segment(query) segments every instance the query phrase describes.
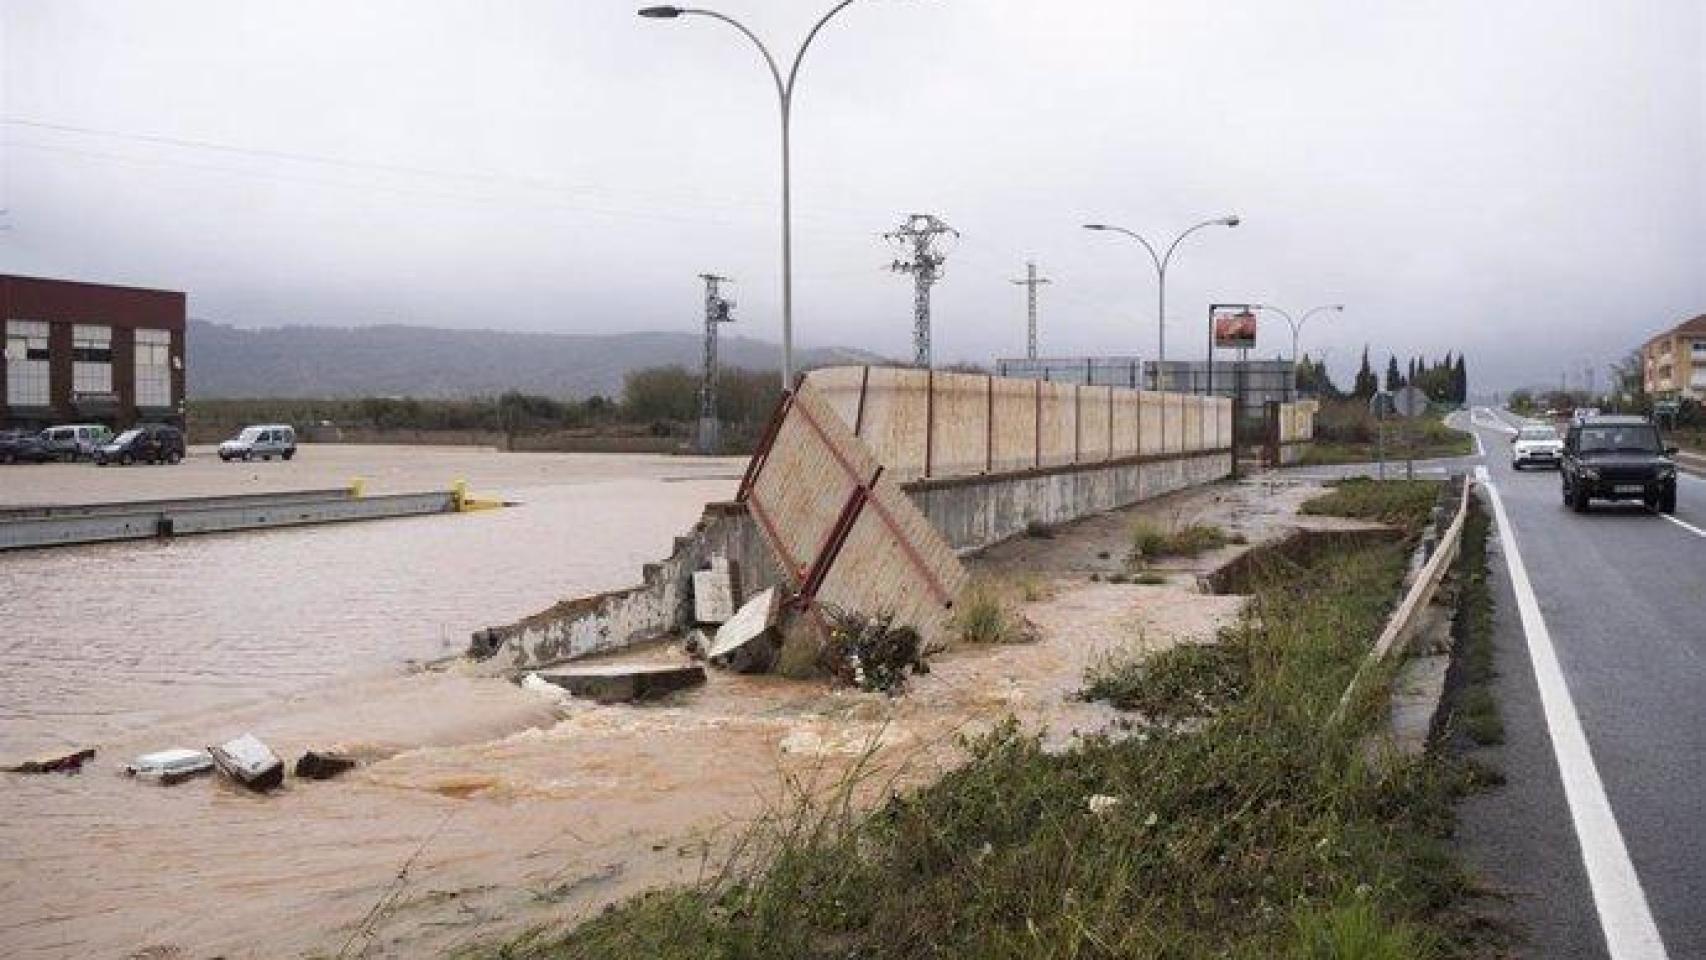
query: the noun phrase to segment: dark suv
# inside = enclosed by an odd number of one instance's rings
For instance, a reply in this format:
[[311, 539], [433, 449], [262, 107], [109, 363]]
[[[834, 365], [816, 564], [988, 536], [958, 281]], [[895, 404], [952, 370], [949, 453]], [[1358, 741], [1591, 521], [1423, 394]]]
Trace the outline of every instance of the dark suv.
[[1645, 419], [1632, 416], [1594, 416], [1572, 424], [1566, 435], [1561, 466], [1563, 502], [1578, 512], [1586, 512], [1591, 499], [1639, 500], [1651, 509], [1673, 514], [1676, 502], [1676, 465], [1672, 459], [1677, 448], [1663, 446], [1657, 427]]
[[181, 431], [169, 425], [142, 425], [126, 431], [109, 443], [98, 448], [95, 453], [95, 463], [102, 466], [115, 462], [125, 466], [137, 461], [176, 464], [186, 455], [184, 436]]

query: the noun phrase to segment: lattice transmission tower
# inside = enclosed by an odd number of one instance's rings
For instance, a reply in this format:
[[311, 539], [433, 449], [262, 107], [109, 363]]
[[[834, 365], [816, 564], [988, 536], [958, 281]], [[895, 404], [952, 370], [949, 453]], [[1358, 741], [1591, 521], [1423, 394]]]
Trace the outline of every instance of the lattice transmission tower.
[[914, 324], [915, 365], [922, 368], [931, 367], [931, 329], [930, 302], [931, 288], [943, 275], [942, 267], [946, 256], [938, 244], [944, 236], [959, 237], [959, 233], [932, 214], [910, 214], [897, 229], [885, 234], [885, 238], [902, 246], [907, 259], [897, 259], [891, 265], [890, 270], [913, 275], [915, 285]]
[[1026, 261], [1026, 278], [1011, 280], [1012, 284], [1027, 286], [1027, 359], [1034, 360], [1038, 357], [1037, 338], [1037, 326], [1038, 308], [1037, 287], [1051, 283], [1050, 279], [1038, 277], [1036, 262]]
[[720, 292], [720, 284], [734, 282], [729, 278], [707, 273], [700, 275], [706, 285], [704, 311], [705, 330], [702, 380], [700, 392], [700, 411], [698, 445], [701, 453], [712, 454], [717, 453], [720, 445], [720, 424], [717, 412], [718, 346], [718, 325], [733, 322], [734, 301], [723, 297]]

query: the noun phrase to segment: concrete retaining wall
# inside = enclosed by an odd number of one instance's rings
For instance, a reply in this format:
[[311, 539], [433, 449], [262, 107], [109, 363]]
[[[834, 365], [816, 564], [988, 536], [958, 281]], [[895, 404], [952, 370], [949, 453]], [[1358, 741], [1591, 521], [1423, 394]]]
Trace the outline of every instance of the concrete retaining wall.
[[[706, 566], [713, 555], [731, 558], [739, 570], [739, 600], [784, 581], [754, 520], [742, 503], [710, 503], [700, 521], [688, 535], [679, 538], [669, 559], [646, 566], [640, 586], [565, 602], [517, 623], [476, 632], [470, 652], [507, 669], [532, 669], [622, 647], [691, 626], [691, 573]], [[1041, 469], [1007, 474], [909, 483], [901, 488], [954, 550], [965, 554], [1022, 534], [1029, 523], [1059, 524], [1223, 478], [1231, 472], [1229, 452], [1169, 459], [1135, 458], [1126, 462]]]
[[692, 617], [692, 572], [707, 567], [712, 556], [728, 557], [737, 567], [739, 596], [743, 598], [779, 582], [780, 576], [769, 550], [744, 505], [736, 503], [708, 503], [699, 522], [688, 535], [677, 538], [671, 555], [663, 561], [645, 565], [640, 586], [566, 601], [511, 625], [489, 627], [474, 634], [469, 654], [509, 669], [529, 669], [623, 647], [689, 625]]
[[918, 481], [905, 487], [914, 502], [956, 551], [975, 551], [1018, 535], [1033, 523], [1052, 526], [1150, 499], [1164, 494], [1218, 480], [1231, 474], [1230, 451], [1161, 459], [1135, 458], [1110, 463], [1037, 469], [1015, 473], [934, 481]]
[[[1223, 478], [1232, 472], [1230, 399], [875, 367], [814, 370], [800, 387], [798, 402], [758, 457], [760, 504], [712, 504], [691, 535], [679, 539], [670, 559], [648, 566], [641, 586], [567, 602], [518, 623], [477, 632], [470, 652], [509, 668], [528, 669], [627, 645], [690, 625], [692, 573], [717, 555], [730, 557], [740, 568], [739, 600], [774, 584], [802, 579], [828, 539], [819, 528], [847, 509], [849, 483], [875, 474], [869, 493], [876, 501], [891, 493], [885, 528], [861, 512], [823, 586], [820, 599], [847, 604], [875, 591], [888, 599], [912, 588], [888, 582], [903, 565], [880, 560], [892, 554], [937, 571], [932, 551], [957, 570], [952, 553], [968, 553], [1016, 536], [1032, 524], [1056, 525]], [[930, 528], [895, 531], [912, 506]], [[938, 578], [952, 591], [961, 576]], [[928, 635], [931, 624], [918, 614], [920, 632]], [[760, 521], [787, 529], [760, 530]], [[788, 556], [774, 560], [774, 543]]]

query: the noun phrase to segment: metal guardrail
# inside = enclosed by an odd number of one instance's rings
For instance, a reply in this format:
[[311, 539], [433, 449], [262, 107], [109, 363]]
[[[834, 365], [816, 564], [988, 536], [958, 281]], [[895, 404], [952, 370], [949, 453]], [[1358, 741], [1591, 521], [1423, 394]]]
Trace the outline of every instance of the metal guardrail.
[[126, 503], [110, 503], [11, 509], [0, 513], [0, 551], [116, 541], [448, 513], [461, 509], [463, 497], [456, 491], [359, 496], [352, 490], [342, 489]]
[[1408, 591], [1387, 621], [1381, 633], [1348, 685], [1333, 715], [1333, 722], [1337, 724], [1349, 707], [1370, 669], [1407, 645], [1414, 634], [1420, 615], [1432, 601], [1451, 564], [1459, 552], [1474, 480], [1465, 474], [1456, 515], [1413, 580]]

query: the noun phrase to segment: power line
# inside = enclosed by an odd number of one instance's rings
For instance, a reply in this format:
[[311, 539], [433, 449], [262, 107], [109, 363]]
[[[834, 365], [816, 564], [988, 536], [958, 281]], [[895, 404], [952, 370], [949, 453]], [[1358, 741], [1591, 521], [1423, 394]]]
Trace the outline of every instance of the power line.
[[1052, 283], [1050, 279], [1038, 277], [1036, 264], [1032, 261], [1026, 261], [1026, 278], [1010, 280], [1012, 284], [1027, 286], [1027, 359], [1034, 360], [1038, 357], [1037, 338], [1037, 286]]
[[936, 244], [942, 236], [959, 237], [959, 233], [932, 214], [910, 214], [899, 228], [884, 235], [886, 239], [901, 245], [910, 259], [897, 259], [889, 266], [892, 271], [912, 274], [915, 283], [914, 328], [915, 365], [923, 369], [931, 367], [931, 333], [930, 300], [931, 286], [941, 278], [945, 254]]

